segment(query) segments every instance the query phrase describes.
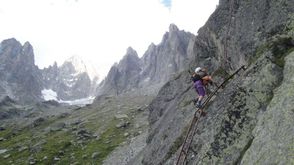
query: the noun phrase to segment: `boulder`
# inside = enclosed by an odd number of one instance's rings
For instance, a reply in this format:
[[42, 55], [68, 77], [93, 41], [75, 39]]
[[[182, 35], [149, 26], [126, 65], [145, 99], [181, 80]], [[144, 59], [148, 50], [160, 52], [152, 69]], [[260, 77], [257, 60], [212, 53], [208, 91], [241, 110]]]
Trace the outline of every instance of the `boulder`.
[[125, 128], [129, 126], [130, 122], [126, 121], [123, 121], [119, 123], [116, 125], [116, 128]]
[[128, 115], [124, 114], [116, 114], [115, 117], [115, 119], [127, 119], [128, 117]]
[[93, 154], [92, 152], [91, 158], [93, 159], [97, 159], [100, 154], [99, 152], [94, 152]]
[[50, 131], [59, 131], [63, 129], [64, 127], [65, 129], [66, 124], [64, 122], [61, 122], [54, 124], [50, 127]]
[[8, 150], [6, 149], [1, 149], [0, 152], [0, 154], [6, 153]]
[[45, 123], [45, 118], [41, 117], [37, 118], [36, 121], [35, 119], [31, 125], [33, 127], [35, 127], [40, 126], [44, 121]]
[[89, 139], [93, 137], [91, 133], [87, 130], [85, 129], [80, 129], [82, 130], [78, 130], [76, 134], [78, 137], [78, 139]]

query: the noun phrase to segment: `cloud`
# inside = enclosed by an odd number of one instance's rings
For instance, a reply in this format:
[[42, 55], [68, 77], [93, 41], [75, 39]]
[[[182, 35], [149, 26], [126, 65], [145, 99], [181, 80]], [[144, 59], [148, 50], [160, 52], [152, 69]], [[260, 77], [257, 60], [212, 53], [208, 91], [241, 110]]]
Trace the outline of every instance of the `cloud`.
[[[196, 33], [199, 26], [203, 25], [208, 16], [215, 8], [216, 0], [209, 0], [210, 4], [206, 1], [184, 0], [122, 0], [56, 0], [0, 0], [0, 18], [1, 22], [0, 35], [0, 40], [13, 37], [22, 42], [29, 41], [33, 46], [37, 65], [42, 68], [51, 64], [55, 61], [60, 65], [63, 61], [73, 55], [78, 55], [93, 63], [101, 75], [105, 76], [112, 64], [119, 61], [126, 52], [126, 49], [131, 45], [141, 57], [152, 42], [158, 44], [161, 40], [163, 35], [168, 29], [170, 23], [174, 23], [181, 29]], [[169, 8], [167, 4], [172, 4]]]

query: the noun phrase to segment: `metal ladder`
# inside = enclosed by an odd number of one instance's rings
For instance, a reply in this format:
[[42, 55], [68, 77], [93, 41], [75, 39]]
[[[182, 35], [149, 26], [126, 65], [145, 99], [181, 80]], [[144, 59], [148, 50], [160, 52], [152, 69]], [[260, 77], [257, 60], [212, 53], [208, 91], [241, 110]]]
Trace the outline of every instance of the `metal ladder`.
[[[227, 82], [231, 79], [242, 70], [246, 70], [245, 64], [237, 70], [222, 82], [205, 100], [203, 104], [201, 109], [199, 108], [195, 111], [194, 116], [187, 133], [179, 155], [177, 161], [176, 160], [176, 165], [184, 165], [188, 152], [189, 149], [194, 135], [197, 129], [197, 126], [201, 117], [203, 113], [203, 110], [207, 105], [214, 95], [216, 95], [219, 89], [224, 88]], [[197, 112], [200, 112], [200, 115], [198, 115], [199, 113]]]

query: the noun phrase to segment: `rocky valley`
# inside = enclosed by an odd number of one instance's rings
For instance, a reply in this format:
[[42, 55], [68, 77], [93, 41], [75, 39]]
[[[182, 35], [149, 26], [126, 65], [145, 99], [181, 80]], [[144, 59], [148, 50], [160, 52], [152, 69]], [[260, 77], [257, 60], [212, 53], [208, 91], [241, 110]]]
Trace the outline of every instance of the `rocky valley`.
[[[200, 118], [185, 160], [184, 164], [249, 164], [294, 164], [294, 158], [294, 42], [294, 2], [290, 0], [235, 0], [220, 0], [215, 11], [196, 35], [179, 29], [172, 23], [158, 45], [151, 44], [141, 58], [132, 47], [127, 48], [125, 56], [117, 63], [112, 66], [105, 79], [98, 84], [98, 77], [92, 76], [89, 68], [74, 56], [60, 66], [56, 64], [40, 70], [35, 64], [33, 49], [28, 42], [22, 45], [15, 39], [7, 39], [0, 44], [0, 164], [66, 164], [149, 165], [176, 164], [185, 137], [196, 110], [193, 100], [196, 96], [191, 79], [191, 70], [198, 66], [207, 68], [216, 83], [220, 84], [236, 70], [244, 65], [247, 69], [242, 71], [225, 84], [222, 88], [210, 101], [204, 109], [207, 115]], [[96, 98], [92, 102], [81, 105], [70, 105], [60, 101], [86, 98], [91, 96]], [[44, 98], [44, 89], [55, 91], [53, 100]], [[211, 85], [207, 90], [212, 91], [217, 88]]]

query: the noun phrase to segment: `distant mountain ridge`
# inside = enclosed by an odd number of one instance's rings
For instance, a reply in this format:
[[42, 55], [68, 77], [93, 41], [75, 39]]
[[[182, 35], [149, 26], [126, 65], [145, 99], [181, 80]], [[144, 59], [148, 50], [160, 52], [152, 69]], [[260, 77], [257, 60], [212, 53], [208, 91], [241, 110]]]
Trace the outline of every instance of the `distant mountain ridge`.
[[[21, 65], [31, 69], [23, 69], [22, 76], [27, 77], [28, 74], [33, 74], [29, 80], [35, 83], [21, 84], [23, 83], [16, 84], [24, 90], [12, 93], [14, 89], [10, 89], [10, 85], [7, 81], [1, 82], [0, 92], [2, 96], [9, 96], [18, 100], [41, 100], [45, 98], [41, 95], [43, 90], [51, 90], [56, 93], [57, 99], [64, 100], [70, 100], [79, 99], [91, 96], [110, 94], [118, 95], [126, 92], [137, 91], [143, 94], [152, 95], [156, 94], [160, 87], [176, 74], [184, 70], [192, 56], [194, 41], [195, 43], [195, 35], [178, 29], [177, 25], [171, 24], [168, 32], [165, 33], [160, 44], [156, 45], [152, 43], [142, 57], [140, 58], [135, 50], [129, 47], [125, 55], [119, 63], [113, 65], [105, 79], [98, 86], [99, 78], [93, 68], [87, 64], [80, 58], [76, 56], [71, 57], [60, 66], [56, 63], [44, 69], [40, 69], [35, 65], [34, 60], [33, 48], [28, 42], [22, 47], [20, 43], [14, 39], [10, 39], [3, 41], [0, 51], [2, 58], [12, 57], [21, 52], [23, 57], [30, 57], [30, 60], [26, 60], [26, 65]], [[13, 63], [8, 63], [3, 60], [3, 66], [10, 66], [8, 67], [2, 67], [4, 72], [9, 75], [10, 71], [8, 69]], [[26, 91], [32, 84], [35, 89]], [[24, 93], [24, 97], [19, 97], [18, 93]], [[23, 53], [21, 48], [27, 51]], [[7, 46], [6, 42], [11, 44]], [[10, 49], [14, 51], [6, 51]], [[17, 63], [14, 67], [17, 68]], [[18, 61], [21, 63], [24, 61]]]
[[80, 99], [94, 95], [94, 91], [98, 84], [99, 78], [94, 69], [85, 63], [78, 57], [72, 57], [66, 61], [59, 68], [56, 63], [55, 63], [47, 68], [40, 69], [35, 65], [33, 48], [29, 42], [27, 42], [22, 46], [20, 42], [13, 38], [1, 41], [0, 48], [0, 100], [6, 96], [23, 103], [28, 103], [34, 101], [42, 101], [43, 99], [42, 90], [47, 89], [51, 89], [57, 93], [58, 100], [67, 100]]
[[66, 60], [59, 68], [55, 62], [52, 66], [47, 67], [49, 68], [44, 68], [42, 71], [44, 86], [47, 89], [51, 89], [58, 94], [58, 99], [65, 100], [71, 100], [83, 98], [95, 95], [94, 94], [94, 91], [98, 84], [99, 77], [95, 70], [90, 67], [90, 65], [86, 65], [84, 61], [80, 58], [76, 56], [73, 56]]
[[165, 33], [161, 42], [159, 45], [151, 44], [147, 50], [141, 58], [139, 58], [137, 52], [129, 46], [126, 53], [122, 60], [118, 64], [114, 64], [111, 68], [108, 74], [104, 80], [100, 85], [97, 91], [97, 95], [112, 94], [116, 95], [136, 90], [145, 94], [155, 94], [162, 85], [166, 82], [174, 75], [179, 72], [184, 70], [187, 65], [190, 58], [192, 57], [193, 47], [195, 40], [195, 36], [191, 33], [179, 30], [177, 26], [172, 23], [169, 28], [169, 32]]

